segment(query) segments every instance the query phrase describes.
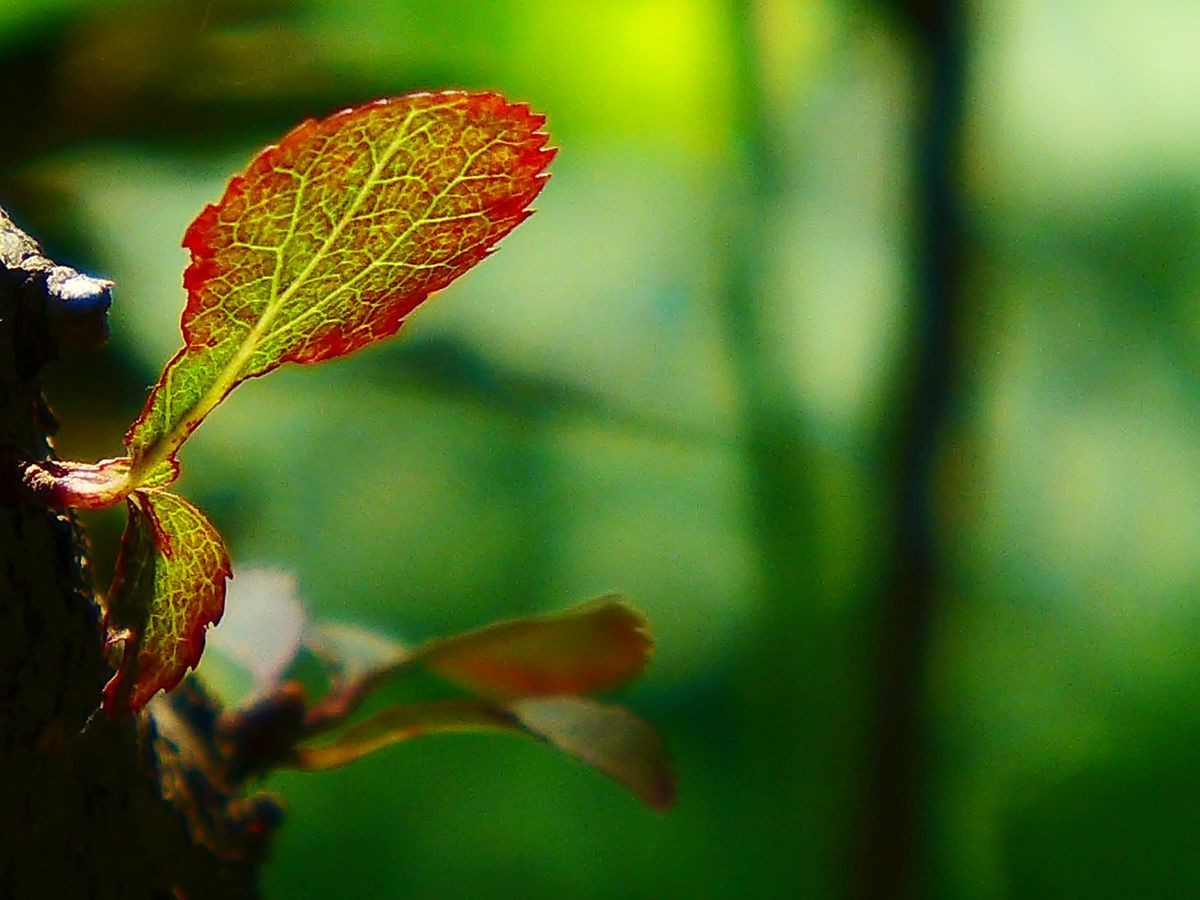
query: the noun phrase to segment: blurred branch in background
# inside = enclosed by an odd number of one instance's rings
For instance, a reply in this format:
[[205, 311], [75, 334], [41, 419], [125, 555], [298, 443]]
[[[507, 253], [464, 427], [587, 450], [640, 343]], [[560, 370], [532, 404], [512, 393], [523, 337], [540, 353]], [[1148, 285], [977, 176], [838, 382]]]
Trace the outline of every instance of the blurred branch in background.
[[[758, 593], [754, 626], [747, 639], [740, 695], [747, 745], [742, 759], [751, 765], [736, 778], [744, 822], [772, 818], [774, 829], [759, 836], [745, 874], [757, 880], [746, 888], [754, 895], [825, 896], [829, 852], [836, 842], [829, 796], [827, 774], [797, 764], [798, 755], [832, 756], [826, 743], [835, 734], [828, 694], [819, 688], [829, 656], [819, 650], [827, 638], [812, 615], [816, 493], [813, 451], [802, 414], [785, 378], [780, 377], [784, 344], [772, 330], [765, 308], [772, 255], [777, 249], [786, 163], [781, 157], [782, 142], [768, 109], [760, 43], [765, 4], [730, 1], [727, 14], [735, 57], [739, 180], [724, 210], [727, 229], [718, 252], [723, 261], [722, 322], [739, 410], [735, 425], [739, 429], [747, 496], [748, 531], [756, 538]], [[791, 772], [792, 778], [780, 781], [780, 772]]]
[[958, 344], [965, 304], [962, 274], [967, 243], [960, 204], [960, 154], [966, 37], [962, 5], [954, 0], [915, 0], [890, 4], [911, 35], [914, 66], [922, 77], [912, 125], [915, 178], [912, 307], [907, 350], [907, 377], [901, 377], [896, 398], [892, 519], [889, 568], [878, 616], [878, 649], [872, 656], [876, 678], [864, 802], [852, 877], [852, 896], [896, 900], [927, 896], [923, 886], [929, 813], [925, 684], [932, 615], [942, 586], [933, 503], [940, 447], [946, 432], [957, 373]]
[[506, 366], [482, 354], [468, 344], [443, 337], [423, 338], [415, 335], [394, 351], [393, 364], [387, 370], [387, 384], [395, 385], [398, 375], [416, 387], [451, 403], [474, 405], [513, 419], [516, 424], [527, 426], [554, 423], [578, 423], [596, 426], [606, 431], [649, 442], [726, 450], [735, 444], [735, 438], [722, 429], [701, 423], [678, 422], [618, 403], [598, 390]]
[[[725, 306], [726, 337], [740, 400], [751, 531], [756, 535], [761, 593], [756, 632], [749, 645], [742, 702], [747, 705], [747, 758], [757, 766], [743, 778], [747, 816], [775, 815], [774, 846], [762, 846], [754, 870], [765, 892], [791, 894], [893, 898], [920, 896], [928, 799], [925, 793], [924, 683], [931, 614], [939, 580], [931, 496], [939, 448], [944, 433], [953, 377], [963, 239], [957, 199], [957, 163], [962, 87], [962, 28], [953, 2], [919, 3], [894, 11], [903, 25], [920, 98], [912, 108], [907, 180], [913, 197], [908, 326], [901, 339], [899, 379], [881, 422], [880, 508], [890, 521], [879, 531], [879, 586], [864, 578], [865, 620], [827, 615], [830, 589], [816, 574], [820, 545], [820, 451], [804, 406], [783, 373], [786, 338], [772, 331], [770, 271], [785, 227], [782, 211], [788, 191], [797, 181], [771, 96], [774, 75], [766, 71], [776, 7], [765, 0], [750, 8], [734, 3], [728, 12], [737, 53], [743, 195], [729, 204]], [[865, 713], [840, 661], [857, 657], [866, 680]], [[849, 152], [860, 168], [868, 163], [865, 151]], [[840, 881], [839, 859], [849, 866], [849, 881]], [[782, 771], [793, 775], [787, 783], [772, 781]]]

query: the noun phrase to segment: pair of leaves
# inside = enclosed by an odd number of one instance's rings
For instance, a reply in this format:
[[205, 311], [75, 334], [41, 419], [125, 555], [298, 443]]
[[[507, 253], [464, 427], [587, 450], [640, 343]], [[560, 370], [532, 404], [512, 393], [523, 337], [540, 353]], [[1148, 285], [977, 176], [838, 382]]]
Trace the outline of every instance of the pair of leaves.
[[[260, 687], [260, 697], [241, 710], [227, 715], [223, 724], [241, 775], [281, 766], [313, 770], [343, 765], [389, 745], [423, 735], [462, 732], [498, 732], [536, 738], [615, 778], [653, 809], [665, 809], [674, 798], [674, 777], [662, 741], [647, 723], [621, 707], [605, 704], [584, 696], [615, 688], [642, 673], [653, 647], [644, 618], [617, 597], [607, 597], [559, 614], [502, 622], [407, 649], [380, 636], [352, 626], [327, 624], [309, 627], [305, 642], [332, 667], [333, 682], [328, 694], [309, 706], [293, 681]], [[429, 672], [465, 690], [469, 696], [449, 700], [395, 705], [353, 721], [364, 700], [379, 688], [418, 670]], [[259, 665], [255, 648], [233, 642], [240, 664], [252, 671]]]
[[424, 735], [471, 732], [499, 732], [536, 738], [617, 780], [653, 809], [666, 810], [674, 800], [674, 778], [660, 739], [651, 726], [623, 708], [576, 696], [525, 697], [503, 704], [470, 699], [403, 705], [388, 708], [345, 730], [331, 744], [297, 748], [294, 764], [300, 769], [317, 770], [342, 765], [397, 742]]
[[138, 709], [159, 690], [170, 690], [200, 658], [204, 628], [221, 617], [228, 566], [219, 534], [197, 509], [164, 489], [178, 477], [177, 451], [192, 432], [238, 383], [288, 362], [310, 363], [342, 355], [395, 333], [416, 306], [484, 258], [504, 236], [531, 213], [528, 207], [543, 185], [553, 151], [545, 148], [544, 118], [493, 94], [447, 92], [403, 96], [346, 110], [322, 121], [306, 121], [259, 155], [189, 227], [183, 241], [192, 258], [183, 278], [188, 297], [181, 324], [185, 345], [169, 363], [125, 439], [127, 457], [97, 463], [31, 464], [24, 472], [26, 490], [55, 504], [97, 508], [126, 499], [130, 517], [109, 601], [111, 640], [124, 642], [119, 670], [105, 692], [105, 709], [114, 714]]

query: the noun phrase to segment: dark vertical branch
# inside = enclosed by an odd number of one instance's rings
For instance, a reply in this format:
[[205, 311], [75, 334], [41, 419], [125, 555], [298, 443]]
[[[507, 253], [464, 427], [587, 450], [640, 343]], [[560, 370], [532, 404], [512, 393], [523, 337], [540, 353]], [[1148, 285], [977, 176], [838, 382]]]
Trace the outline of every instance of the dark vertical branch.
[[54, 264], [0, 209], [0, 833], [0, 898], [80, 897], [149, 900], [171, 896], [249, 898], [256, 895], [255, 878], [275, 811], [259, 801], [232, 796], [185, 758], [185, 750], [204, 741], [194, 730], [163, 730], [146, 714], [114, 720], [95, 713], [104, 683], [113, 672], [104, 655], [98, 608], [88, 577], [85, 544], [74, 516], [24, 500], [12, 487], [12, 459], [45, 460], [54, 456], [49, 436], [55, 425], [40, 393], [40, 369], [60, 348], [79, 343], [91, 344], [104, 337], [109, 283]]
[[959, 200], [960, 148], [964, 81], [965, 31], [962, 6], [954, 0], [913, 0], [896, 4], [913, 34], [921, 76], [915, 118], [914, 296], [908, 379], [901, 394], [895, 439], [895, 488], [890, 567], [881, 611], [874, 723], [859, 848], [852, 884], [854, 897], [898, 899], [922, 896], [921, 871], [924, 861], [925, 772], [924, 691], [930, 624], [940, 583], [933, 502], [938, 450], [950, 420], [957, 346], [964, 306], [962, 274], [966, 244]]

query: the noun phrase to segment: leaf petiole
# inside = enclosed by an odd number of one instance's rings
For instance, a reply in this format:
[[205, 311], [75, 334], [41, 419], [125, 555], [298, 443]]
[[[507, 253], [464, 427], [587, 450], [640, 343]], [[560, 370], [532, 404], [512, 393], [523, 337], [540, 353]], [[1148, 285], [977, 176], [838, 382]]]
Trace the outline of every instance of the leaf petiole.
[[64, 460], [19, 461], [15, 463], [17, 482], [26, 496], [50, 507], [67, 507], [79, 509], [98, 509], [114, 505], [126, 497], [133, 488], [130, 478], [130, 461], [126, 456], [93, 463]]

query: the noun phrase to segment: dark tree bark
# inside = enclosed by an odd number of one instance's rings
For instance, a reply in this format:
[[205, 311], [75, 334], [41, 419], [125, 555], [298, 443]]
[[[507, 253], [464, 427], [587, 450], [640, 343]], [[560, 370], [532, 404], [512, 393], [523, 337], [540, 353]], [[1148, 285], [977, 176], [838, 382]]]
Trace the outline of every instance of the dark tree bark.
[[23, 500], [13, 487], [16, 461], [52, 459], [54, 420], [41, 395], [38, 372], [63, 348], [104, 339], [109, 284], [52, 263], [0, 208], [0, 850], [0, 898], [236, 898], [256, 896], [255, 876], [278, 810], [267, 798], [242, 799], [224, 777], [226, 756], [212, 734], [215, 711], [193, 686], [155, 704], [155, 712], [112, 720], [97, 711], [102, 687], [113, 672], [104, 652], [99, 603], [92, 589], [85, 544], [74, 515]]

